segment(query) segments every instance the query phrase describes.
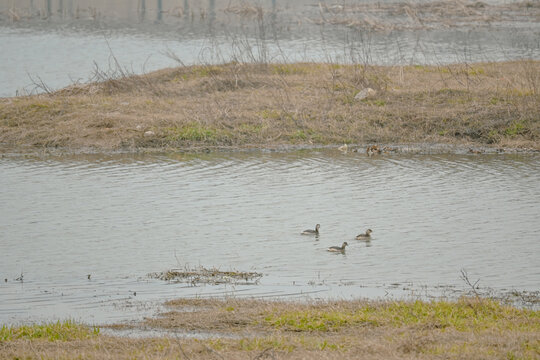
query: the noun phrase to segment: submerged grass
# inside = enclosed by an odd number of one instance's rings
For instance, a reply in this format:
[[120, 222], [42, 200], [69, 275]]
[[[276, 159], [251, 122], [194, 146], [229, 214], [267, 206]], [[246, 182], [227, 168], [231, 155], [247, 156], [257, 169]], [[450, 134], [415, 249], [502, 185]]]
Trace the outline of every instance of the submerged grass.
[[[514, 308], [492, 300], [464, 298], [456, 302], [440, 301], [425, 302], [419, 301], [331, 301], [307, 303], [230, 299], [179, 299], [166, 303], [172, 310], [155, 319], [147, 319], [135, 327], [151, 327], [177, 331], [193, 331], [200, 334], [213, 334], [210, 338], [204, 336], [200, 339], [183, 339], [174, 334], [160, 339], [129, 339], [98, 335], [98, 331], [72, 324], [60, 325], [57, 337], [67, 341], [51, 343], [46, 336], [26, 336], [2, 335], [0, 346], [0, 358], [86, 358], [125, 359], [142, 358], [165, 359], [181, 358], [194, 359], [222, 358], [247, 359], [303, 359], [307, 358], [328, 359], [396, 359], [409, 358], [414, 359], [513, 358], [530, 359], [537, 358], [540, 352], [540, 315], [538, 311]], [[26, 327], [5, 329], [1, 333], [20, 334], [27, 333]], [[72, 326], [87, 330], [73, 335]]]
[[[197, 147], [268, 147], [290, 144], [308, 145], [386, 143], [438, 143], [540, 149], [540, 61], [518, 61], [501, 63], [461, 64], [442, 66], [398, 66], [390, 67], [310, 63], [278, 64], [234, 64], [189, 66], [163, 70], [141, 76], [133, 75], [85, 85], [75, 85], [50, 94], [0, 99], [0, 147], [11, 151], [24, 148], [62, 148], [70, 151], [91, 148], [95, 150], [186, 149]], [[377, 94], [359, 101], [354, 96], [367, 87], [375, 89]]]

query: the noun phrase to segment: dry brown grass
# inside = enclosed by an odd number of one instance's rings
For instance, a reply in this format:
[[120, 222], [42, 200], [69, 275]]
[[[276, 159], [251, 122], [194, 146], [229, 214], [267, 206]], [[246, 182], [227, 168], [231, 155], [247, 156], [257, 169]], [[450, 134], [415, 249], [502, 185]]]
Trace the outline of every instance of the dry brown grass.
[[218, 337], [195, 340], [180, 338], [173, 334], [160, 339], [128, 339], [101, 335], [70, 339], [66, 341], [50, 341], [44, 339], [18, 338], [0, 342], [0, 359], [25, 358], [176, 359], [430, 359], [490, 359], [537, 358], [540, 353], [540, 315], [538, 311], [522, 310], [501, 305], [490, 300], [474, 299], [462, 299], [457, 302], [381, 302], [349, 301], [301, 303], [230, 299], [226, 300], [183, 299], [169, 302], [172, 311], [156, 319], [146, 320], [142, 325], [177, 331], [196, 331], [200, 333], [212, 333]]
[[319, 6], [319, 18], [312, 19], [316, 23], [344, 26], [357, 29], [376, 31], [392, 31], [438, 29], [468, 26], [491, 26], [495, 23], [511, 22], [517, 19], [535, 22], [540, 18], [540, 2], [536, 0], [507, 3], [492, 4], [480, 1], [454, 0], [440, 0], [442, 1], [418, 2], [404, 2], [398, 1], [381, 3], [377, 2], [369, 2], [358, 4], [352, 4], [338, 3], [331, 5], [321, 2]]
[[[168, 69], [141, 76], [122, 77], [92, 84], [72, 86], [50, 94], [0, 99], [0, 148], [24, 152], [28, 148], [60, 148], [67, 151], [108, 150], [136, 151], [142, 149], [187, 149], [195, 147], [270, 147], [283, 144], [406, 143], [443, 143], [540, 149], [540, 61], [519, 61], [503, 63], [464, 64], [443, 66], [380, 67], [357, 65], [319, 64], [285, 64], [249, 65], [234, 63], [218, 66], [197, 66]], [[353, 97], [366, 86], [378, 91], [374, 97], [359, 101]]]

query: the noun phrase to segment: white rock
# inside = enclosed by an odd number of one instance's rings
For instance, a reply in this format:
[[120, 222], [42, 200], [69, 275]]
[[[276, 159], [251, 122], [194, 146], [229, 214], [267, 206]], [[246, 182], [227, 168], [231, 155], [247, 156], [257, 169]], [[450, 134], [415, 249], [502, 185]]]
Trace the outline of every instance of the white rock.
[[140, 125], [137, 125], [136, 128], [136, 130], [140, 131], [141, 130], [144, 128]]
[[345, 144], [339, 147], [338, 146], [338, 150], [344, 152], [345, 154], [348, 150], [348, 146], [345, 142]]
[[370, 88], [365, 88], [358, 92], [354, 98], [356, 100], [362, 100], [369, 97], [373, 97], [376, 93], [376, 92], [374, 89]]
[[155, 134], [155, 132], [151, 131], [146, 131], [144, 134], [145, 138], [146, 137], [154, 136]]

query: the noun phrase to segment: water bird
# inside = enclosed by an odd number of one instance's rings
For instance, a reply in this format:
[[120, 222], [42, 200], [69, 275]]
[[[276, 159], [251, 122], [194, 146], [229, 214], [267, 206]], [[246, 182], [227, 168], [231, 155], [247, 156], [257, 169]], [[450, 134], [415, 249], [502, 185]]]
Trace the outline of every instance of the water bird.
[[345, 144], [339, 147], [338, 150], [344, 153], [347, 153], [348, 149], [348, 146], [345, 142]]
[[373, 146], [368, 146], [366, 150], [366, 154], [369, 156], [371, 156], [375, 154], [380, 154], [382, 151], [378, 145], [371, 145]]
[[319, 234], [320, 224], [316, 224], [315, 229], [316, 230], [310, 229], [305, 230], [300, 234], [305, 235], [317, 235]]
[[348, 244], [347, 242], [343, 242], [342, 246], [332, 246], [327, 249], [327, 251], [334, 252], [343, 252], [345, 251], [345, 247], [349, 245]]
[[356, 238], [358, 240], [369, 239], [371, 236], [372, 231], [371, 229], [367, 229], [365, 233], [357, 235]]
[[91, 274], [88, 274], [87, 277], [88, 280], [92, 279], [91, 278]]

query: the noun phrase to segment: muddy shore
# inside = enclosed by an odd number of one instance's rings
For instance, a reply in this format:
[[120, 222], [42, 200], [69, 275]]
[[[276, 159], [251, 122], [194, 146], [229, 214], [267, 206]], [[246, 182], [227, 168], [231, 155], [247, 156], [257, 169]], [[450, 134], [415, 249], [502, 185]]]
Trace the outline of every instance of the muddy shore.
[[[0, 99], [0, 149], [1, 153], [83, 153], [193, 151], [269, 149], [273, 150], [318, 147], [336, 147], [347, 143], [349, 150], [365, 153], [366, 146], [376, 145], [391, 150], [424, 148], [428, 151], [457, 152], [540, 151], [540, 61], [519, 61], [500, 63], [460, 64], [444, 66], [399, 66], [389, 67], [310, 63], [252, 65], [232, 63], [222, 65], [186, 66], [158, 71], [143, 76], [128, 74], [119, 70], [101, 74], [102, 81], [73, 86], [39, 95]], [[373, 90], [362, 100], [360, 94], [368, 88]]]

